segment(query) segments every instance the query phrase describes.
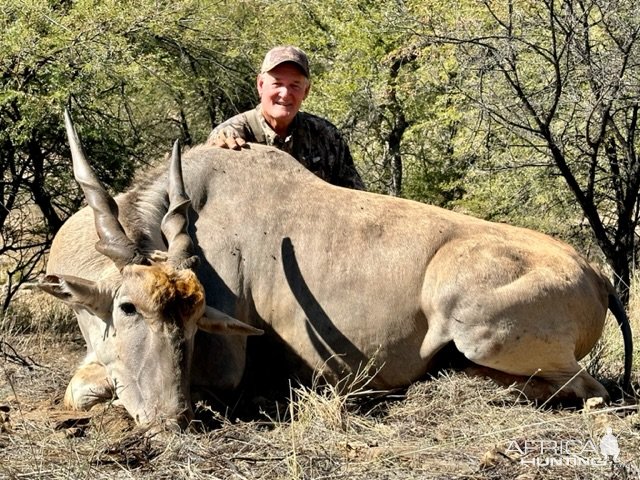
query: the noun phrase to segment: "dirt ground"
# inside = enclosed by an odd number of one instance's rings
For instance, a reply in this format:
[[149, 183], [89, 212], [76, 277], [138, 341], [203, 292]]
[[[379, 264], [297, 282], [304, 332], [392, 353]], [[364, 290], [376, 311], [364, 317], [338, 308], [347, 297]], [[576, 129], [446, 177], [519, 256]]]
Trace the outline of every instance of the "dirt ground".
[[[66, 412], [60, 404], [67, 383], [84, 352], [84, 344], [77, 333], [28, 333], [0, 336], [0, 478], [15, 479], [215, 478], [226, 479], [450, 479], [555, 479], [559, 478], [602, 479], [640, 479], [640, 417], [637, 403], [633, 398], [606, 406], [596, 405], [579, 411], [538, 409], [485, 379], [470, 378], [461, 373], [448, 372], [435, 379], [417, 383], [407, 391], [374, 401], [363, 392], [340, 395], [330, 389], [319, 391], [299, 388], [291, 394], [293, 402], [268, 407], [253, 419], [226, 418], [201, 405], [199, 413], [217, 420], [198, 433], [147, 432], [134, 425], [122, 408], [110, 404], [87, 412]], [[614, 462], [615, 443], [620, 453]]]

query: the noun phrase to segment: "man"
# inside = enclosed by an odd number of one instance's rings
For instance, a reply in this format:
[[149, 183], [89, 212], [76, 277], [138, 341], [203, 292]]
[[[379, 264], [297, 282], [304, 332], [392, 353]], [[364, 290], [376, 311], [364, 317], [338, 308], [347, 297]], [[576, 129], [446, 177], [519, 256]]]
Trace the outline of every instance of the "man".
[[302, 50], [292, 46], [280, 46], [274, 48], [267, 53], [262, 64], [261, 70], [257, 77], [257, 88], [261, 103], [254, 109], [235, 116], [217, 126], [209, 136], [208, 143], [224, 148], [239, 149], [246, 146], [246, 142], [255, 142], [274, 146], [290, 154], [308, 169], [319, 177], [335, 185], [364, 190], [364, 184], [354, 165], [348, 146], [335, 126], [323, 118], [299, 111], [302, 103], [310, 91], [309, 67], [307, 56]]

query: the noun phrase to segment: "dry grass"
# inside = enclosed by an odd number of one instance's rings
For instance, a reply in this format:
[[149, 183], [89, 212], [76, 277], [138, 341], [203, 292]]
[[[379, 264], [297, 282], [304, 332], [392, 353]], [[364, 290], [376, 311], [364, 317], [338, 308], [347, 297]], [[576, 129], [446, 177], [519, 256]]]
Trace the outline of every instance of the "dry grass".
[[[28, 297], [0, 327], [0, 478], [95, 479], [181, 478], [188, 479], [359, 479], [457, 478], [474, 479], [640, 478], [640, 414], [634, 402], [578, 411], [543, 410], [517, 400], [513, 393], [484, 379], [470, 378], [461, 373], [448, 372], [428, 381], [416, 383], [405, 393], [380, 399], [359, 390], [344, 394], [334, 388], [291, 388], [291, 402], [270, 409], [270, 413], [248, 422], [219, 417], [219, 426], [199, 433], [176, 434], [167, 432], [151, 434], [134, 426], [121, 408], [111, 405], [85, 413], [63, 411], [60, 402], [67, 383], [85, 348], [80, 335], [69, 324], [67, 312], [45, 309], [36, 297]], [[614, 321], [609, 322], [599, 351], [590, 358], [592, 372], [605, 379], [616, 379], [622, 371], [621, 338]], [[596, 450], [608, 426], [616, 436], [620, 447], [619, 463], [602, 465], [543, 465], [547, 461], [567, 462], [554, 444], [567, 446], [582, 459], [595, 464], [601, 460]], [[632, 315], [635, 332], [640, 329], [639, 317]], [[639, 379], [637, 365], [633, 378], [637, 389]], [[540, 442], [544, 441], [546, 451], [540, 452]], [[632, 312], [640, 312], [634, 302]]]
[[75, 316], [70, 308], [52, 296], [34, 288], [20, 290], [13, 298], [9, 308], [4, 317], [0, 317], [0, 334], [11, 335], [18, 335], [31, 333], [57, 336], [78, 332]]

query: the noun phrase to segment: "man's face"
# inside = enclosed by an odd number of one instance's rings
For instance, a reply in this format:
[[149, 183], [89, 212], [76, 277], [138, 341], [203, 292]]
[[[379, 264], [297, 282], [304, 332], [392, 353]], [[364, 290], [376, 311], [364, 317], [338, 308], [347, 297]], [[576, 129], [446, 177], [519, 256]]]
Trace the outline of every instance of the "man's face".
[[258, 92], [261, 100], [262, 112], [265, 118], [278, 134], [282, 134], [282, 130], [288, 127], [299, 110], [303, 101], [309, 93], [310, 82], [296, 65], [292, 63], [282, 63], [268, 72], [259, 74], [257, 81]]

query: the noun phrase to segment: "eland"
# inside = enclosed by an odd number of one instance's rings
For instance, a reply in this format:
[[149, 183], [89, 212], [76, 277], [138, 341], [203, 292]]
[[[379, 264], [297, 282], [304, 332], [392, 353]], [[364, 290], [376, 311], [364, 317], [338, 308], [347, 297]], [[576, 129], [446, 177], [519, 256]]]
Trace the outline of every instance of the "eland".
[[186, 425], [192, 417], [190, 388], [227, 391], [238, 387], [252, 353], [247, 336], [262, 334], [288, 353], [287, 374], [303, 379], [311, 370], [333, 384], [368, 368], [370, 387], [382, 389], [405, 387], [431, 373], [438, 353], [451, 344], [480, 372], [507, 386], [514, 383], [532, 400], [580, 400], [596, 396], [608, 398], [607, 390], [578, 364], [601, 336], [607, 309], [612, 311], [622, 329], [625, 351], [624, 386], [630, 382], [632, 342], [628, 319], [610, 281], [567, 244], [532, 230], [487, 221], [408, 200], [333, 186], [314, 176], [286, 153], [259, 144], [237, 151], [197, 145], [183, 156], [175, 145], [170, 166], [153, 169], [130, 190], [113, 198], [97, 180], [84, 154], [70, 116], [64, 112], [75, 174], [89, 205], [67, 220], [54, 239], [42, 288], [73, 307], [87, 347], [87, 355], [71, 380], [65, 394], [65, 405], [82, 410], [116, 396], [139, 423], [165, 421]]

